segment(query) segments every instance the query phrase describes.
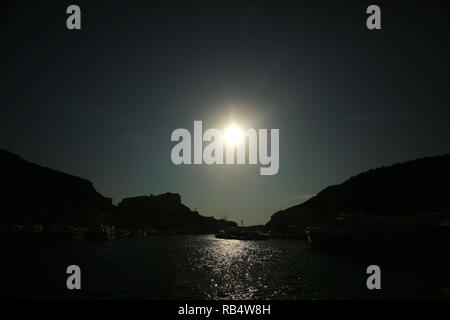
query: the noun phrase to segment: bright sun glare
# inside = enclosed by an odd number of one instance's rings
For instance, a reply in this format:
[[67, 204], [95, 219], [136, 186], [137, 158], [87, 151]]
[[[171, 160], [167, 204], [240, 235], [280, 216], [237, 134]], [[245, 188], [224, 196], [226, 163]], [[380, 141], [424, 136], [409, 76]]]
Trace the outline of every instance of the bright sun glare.
[[228, 127], [225, 132], [225, 139], [226, 143], [231, 144], [229, 145], [234, 145], [238, 144], [241, 139], [243, 134], [243, 130], [239, 127], [235, 125]]

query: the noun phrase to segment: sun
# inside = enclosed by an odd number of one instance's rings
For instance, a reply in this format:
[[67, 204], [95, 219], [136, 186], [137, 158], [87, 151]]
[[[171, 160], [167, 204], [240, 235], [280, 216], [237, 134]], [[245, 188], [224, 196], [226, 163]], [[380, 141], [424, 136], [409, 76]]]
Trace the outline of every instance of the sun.
[[225, 130], [225, 140], [227, 144], [232, 145], [237, 145], [241, 140], [243, 135], [243, 131], [240, 127], [236, 125], [232, 125]]

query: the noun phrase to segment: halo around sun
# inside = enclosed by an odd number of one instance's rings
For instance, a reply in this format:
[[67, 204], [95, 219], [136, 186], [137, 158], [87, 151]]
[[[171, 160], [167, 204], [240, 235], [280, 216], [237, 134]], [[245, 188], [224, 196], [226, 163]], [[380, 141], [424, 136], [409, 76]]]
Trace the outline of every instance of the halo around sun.
[[236, 125], [232, 125], [225, 130], [225, 142], [228, 144], [233, 145], [237, 145], [242, 139], [243, 134], [243, 130], [238, 126]]

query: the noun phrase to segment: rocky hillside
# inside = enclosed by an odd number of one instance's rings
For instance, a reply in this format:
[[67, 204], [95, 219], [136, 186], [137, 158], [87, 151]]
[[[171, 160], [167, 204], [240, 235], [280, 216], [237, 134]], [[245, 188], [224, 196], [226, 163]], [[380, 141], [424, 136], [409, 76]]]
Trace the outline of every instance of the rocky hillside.
[[273, 230], [284, 231], [290, 228], [300, 229], [306, 226], [313, 226], [322, 225], [328, 222], [334, 217], [347, 214], [363, 215], [408, 215], [429, 212], [450, 212], [450, 154], [448, 155], [424, 158], [371, 170], [357, 175], [338, 185], [327, 187], [314, 197], [303, 203], [287, 209], [276, 212], [271, 218], [266, 227]]
[[104, 197], [96, 191], [90, 181], [58, 171], [31, 163], [8, 151], [0, 149], [0, 225], [10, 226], [16, 224], [28, 226], [32, 225], [61, 226], [94, 227], [101, 224], [114, 225], [118, 228], [128, 228], [143, 229], [150, 228], [167, 231], [194, 232], [213, 232], [219, 229], [237, 226], [235, 223], [203, 216], [182, 204], [179, 194], [168, 193], [157, 196], [145, 196], [129, 198], [122, 200], [118, 207], [114, 206], [111, 199]]
[[171, 193], [167, 193], [155, 196], [143, 196], [128, 198], [121, 201], [118, 206], [121, 212], [124, 212], [124, 219], [122, 223], [132, 228], [140, 227], [157, 229], [162, 230], [171, 230], [179, 232], [208, 232], [231, 227], [236, 227], [237, 223], [221, 220], [217, 220], [212, 217], [206, 217], [201, 215], [196, 211], [192, 211], [181, 202], [181, 198], [179, 194]]
[[64, 225], [89, 226], [104, 223], [111, 223], [115, 210], [111, 199], [104, 197], [97, 192], [90, 181], [68, 174], [31, 163], [10, 152], [0, 149], [0, 223], [5, 225], [14, 224], [30, 225], [34, 224], [66, 226]]

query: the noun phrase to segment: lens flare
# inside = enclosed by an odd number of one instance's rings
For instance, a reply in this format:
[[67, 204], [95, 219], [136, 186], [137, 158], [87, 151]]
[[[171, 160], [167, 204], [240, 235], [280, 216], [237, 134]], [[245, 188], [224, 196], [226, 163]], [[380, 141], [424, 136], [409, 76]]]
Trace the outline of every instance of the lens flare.
[[239, 127], [235, 125], [228, 127], [225, 131], [225, 140], [227, 144], [236, 145], [241, 141], [243, 134], [243, 130]]

